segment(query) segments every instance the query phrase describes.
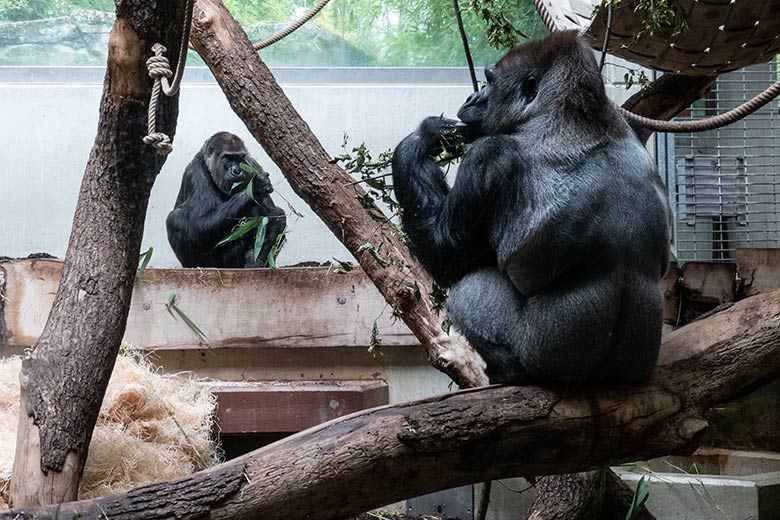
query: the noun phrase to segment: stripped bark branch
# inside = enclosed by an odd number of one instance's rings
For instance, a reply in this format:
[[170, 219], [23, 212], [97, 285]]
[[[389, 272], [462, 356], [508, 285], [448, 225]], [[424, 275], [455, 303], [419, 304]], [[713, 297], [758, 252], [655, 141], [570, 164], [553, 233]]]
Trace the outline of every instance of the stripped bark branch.
[[[191, 42], [213, 73], [234, 111], [284, 174], [293, 189], [317, 214], [335, 235], [360, 262], [362, 268], [390, 304], [401, 309], [401, 318], [425, 347], [431, 364], [451, 377], [461, 388], [477, 386], [487, 383], [482, 360], [463, 339], [444, 336], [440, 325], [447, 317], [434, 311], [431, 298], [432, 282], [428, 274], [412, 259], [406, 246], [390, 233], [382, 233], [356, 198], [364, 192], [345, 171], [336, 165], [292, 105], [267, 67], [257, 54], [244, 31], [219, 0], [197, 0]], [[370, 239], [384, 242], [383, 252], [388, 252], [395, 260], [394, 265], [384, 266], [370, 255], [357, 250]]]

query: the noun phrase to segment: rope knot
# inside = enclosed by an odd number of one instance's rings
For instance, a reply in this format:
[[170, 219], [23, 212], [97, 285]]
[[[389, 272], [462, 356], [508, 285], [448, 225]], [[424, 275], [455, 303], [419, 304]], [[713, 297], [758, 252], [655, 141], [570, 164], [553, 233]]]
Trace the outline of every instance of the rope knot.
[[148, 74], [152, 79], [157, 80], [163, 78], [171, 78], [173, 75], [168, 58], [166, 56], [158, 55], [149, 57], [146, 63], [148, 70]]
[[156, 133], [151, 133], [143, 138], [143, 142], [148, 145], [153, 146], [157, 150], [160, 155], [168, 155], [172, 150], [172, 142], [170, 138], [167, 134], [160, 132], [154, 132]]

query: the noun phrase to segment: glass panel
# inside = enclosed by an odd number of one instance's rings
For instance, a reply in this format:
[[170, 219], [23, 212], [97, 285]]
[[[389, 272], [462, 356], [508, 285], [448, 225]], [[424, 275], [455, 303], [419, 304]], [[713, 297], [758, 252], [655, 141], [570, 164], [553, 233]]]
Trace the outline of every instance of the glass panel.
[[[452, 0], [333, 0], [318, 15], [293, 34], [261, 52], [270, 67], [368, 67], [465, 66], [466, 62], [455, 18]], [[114, 3], [107, 0], [1, 0], [0, 5], [0, 65], [51, 66], [100, 65], [105, 64], [108, 36], [113, 20]], [[224, 0], [227, 6], [245, 28], [252, 41], [259, 41], [285, 28], [308, 11], [317, 1], [275, 0]], [[469, 8], [470, 0], [460, 0], [466, 30], [470, 40], [475, 65], [479, 67], [492, 63], [504, 53], [488, 45], [485, 23], [477, 11]], [[493, 0], [492, 10], [503, 14], [519, 31], [532, 38], [540, 37], [547, 33], [530, 0]], [[192, 54], [193, 64], [203, 64]]]

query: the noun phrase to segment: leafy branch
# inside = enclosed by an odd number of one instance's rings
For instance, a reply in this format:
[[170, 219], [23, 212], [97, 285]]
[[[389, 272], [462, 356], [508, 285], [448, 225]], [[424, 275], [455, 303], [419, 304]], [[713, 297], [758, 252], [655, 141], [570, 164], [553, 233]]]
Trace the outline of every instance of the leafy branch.
[[[215, 248], [239, 239], [255, 230], [255, 237], [253, 247], [253, 259], [257, 261], [265, 239], [269, 220], [268, 216], [261, 215], [254, 217], [241, 219], [228, 235], [223, 238], [216, 244]], [[262, 169], [254, 159], [251, 164], [243, 163], [239, 165], [242, 170], [252, 176], [244, 187], [247, 196], [257, 204], [259, 204], [254, 195], [254, 181]], [[285, 230], [277, 236], [276, 240], [270, 251], [266, 260], [266, 267], [276, 268], [276, 259], [286, 238], [287, 231]], [[232, 183], [231, 192], [244, 185], [242, 181]], [[300, 215], [297, 211], [293, 210], [296, 214]]]
[[[677, 37], [687, 32], [689, 28], [687, 17], [685, 11], [681, 6], [679, 0], [637, 0], [634, 11], [641, 14], [643, 21], [644, 28], [635, 34], [634, 39], [636, 41], [645, 34], [652, 36], [662, 29], [672, 29], [671, 37]], [[615, 7], [624, 0], [605, 0], [599, 5], [595, 7], [596, 11], [604, 7], [611, 6]]]
[[478, 15], [486, 23], [486, 35], [489, 44], [495, 48], [502, 48], [507, 49], [516, 46], [529, 37], [512, 23], [506, 15], [503, 5], [496, 6], [496, 0], [470, 0], [469, 5], [469, 9]]

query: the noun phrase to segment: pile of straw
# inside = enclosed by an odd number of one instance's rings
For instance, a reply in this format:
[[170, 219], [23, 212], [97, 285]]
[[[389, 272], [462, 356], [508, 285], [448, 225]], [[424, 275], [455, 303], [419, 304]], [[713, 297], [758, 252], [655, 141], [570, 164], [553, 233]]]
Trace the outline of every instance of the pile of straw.
[[[91, 443], [79, 494], [80, 499], [100, 497], [128, 490], [141, 485], [180, 478], [216, 463], [219, 457], [213, 433], [213, 420], [216, 402], [206, 385], [191, 378], [160, 374], [143, 356], [130, 354], [118, 357], [105, 397]], [[19, 373], [21, 358], [14, 357], [0, 360], [0, 509], [7, 501], [15, 448], [19, 406]]]

